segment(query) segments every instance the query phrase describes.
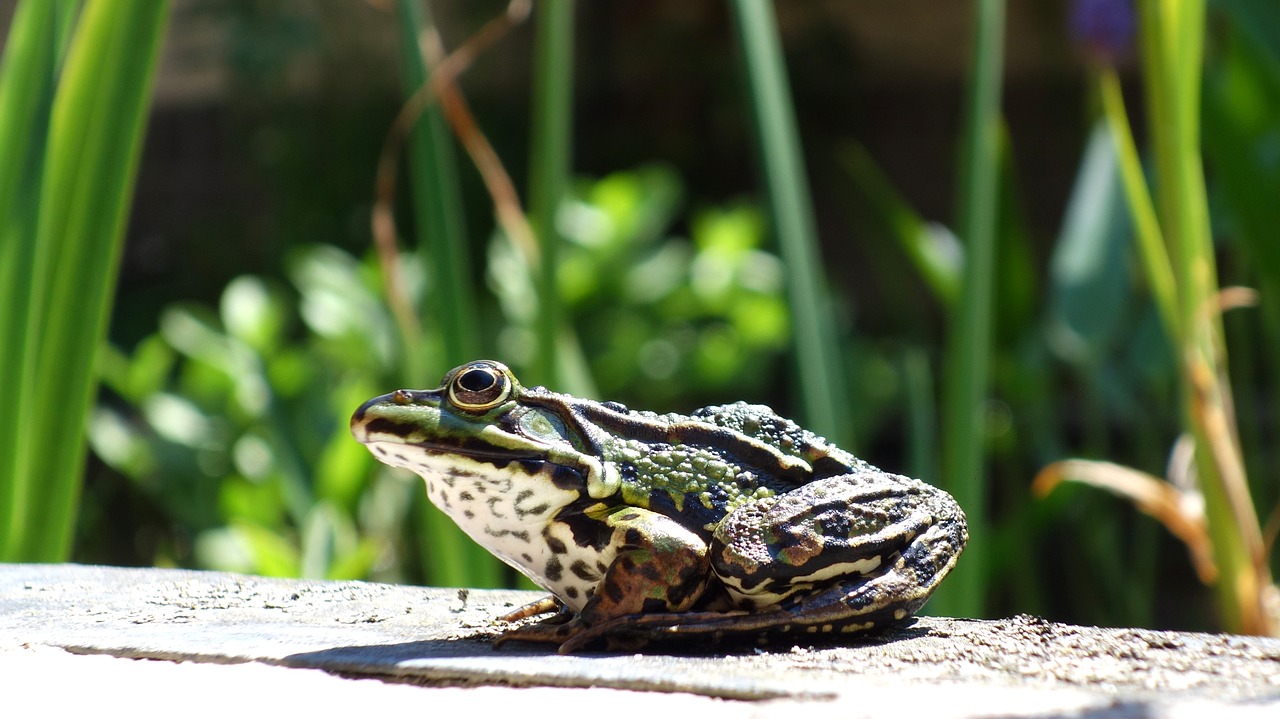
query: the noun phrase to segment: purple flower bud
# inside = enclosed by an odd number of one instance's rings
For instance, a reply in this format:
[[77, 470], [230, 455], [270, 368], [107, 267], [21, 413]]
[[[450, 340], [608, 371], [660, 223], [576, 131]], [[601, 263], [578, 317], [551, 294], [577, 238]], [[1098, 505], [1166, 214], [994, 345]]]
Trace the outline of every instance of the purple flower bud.
[[1115, 62], [1126, 55], [1132, 43], [1136, 28], [1136, 20], [1132, 0], [1073, 0], [1069, 19], [1071, 33], [1088, 54], [1104, 62]]

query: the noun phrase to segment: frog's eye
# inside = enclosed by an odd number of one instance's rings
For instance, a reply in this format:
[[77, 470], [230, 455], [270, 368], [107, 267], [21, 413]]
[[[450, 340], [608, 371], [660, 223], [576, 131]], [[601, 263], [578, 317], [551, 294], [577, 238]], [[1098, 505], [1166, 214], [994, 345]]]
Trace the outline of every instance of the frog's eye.
[[454, 376], [448, 387], [449, 398], [454, 405], [461, 409], [469, 411], [485, 411], [505, 401], [511, 394], [512, 384], [507, 375], [498, 368], [491, 365], [478, 363], [462, 370]]

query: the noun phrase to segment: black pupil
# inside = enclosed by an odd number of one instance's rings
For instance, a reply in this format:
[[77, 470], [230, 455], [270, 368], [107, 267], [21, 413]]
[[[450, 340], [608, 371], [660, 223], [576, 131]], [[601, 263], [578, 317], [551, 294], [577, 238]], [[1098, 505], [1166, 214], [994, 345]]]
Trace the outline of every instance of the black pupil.
[[482, 392], [491, 388], [495, 385], [496, 379], [492, 372], [482, 369], [474, 369], [464, 372], [458, 379], [458, 385], [468, 392]]

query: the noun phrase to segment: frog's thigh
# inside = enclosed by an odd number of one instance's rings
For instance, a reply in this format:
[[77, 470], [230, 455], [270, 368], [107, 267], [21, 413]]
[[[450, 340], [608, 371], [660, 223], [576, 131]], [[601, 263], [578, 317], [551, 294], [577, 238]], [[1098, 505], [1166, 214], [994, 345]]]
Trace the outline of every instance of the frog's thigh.
[[791, 620], [779, 624], [789, 624], [793, 628], [805, 627], [807, 631], [830, 631], [855, 632], [893, 624], [915, 614], [926, 602], [939, 583], [954, 565], [959, 551], [953, 551], [954, 534], [946, 524], [935, 524], [928, 527], [881, 572], [867, 576], [850, 576], [839, 579], [820, 591], [799, 595], [784, 602], [780, 607]]
[[[756, 608], [777, 604], [793, 593], [821, 591], [813, 589], [847, 578], [861, 578], [890, 572], [905, 553], [920, 544], [911, 556], [922, 562], [938, 554], [952, 561], [958, 549], [948, 550], [936, 541], [921, 541], [934, 524], [955, 525], [948, 509], [939, 505], [941, 493], [915, 480], [872, 470], [818, 480], [787, 493], [742, 506], [723, 521], [712, 538], [710, 562], [739, 607]], [[948, 542], [953, 529], [941, 532], [940, 543]]]
[[664, 515], [640, 508], [627, 507], [607, 515], [606, 521], [613, 530], [612, 541], [619, 549], [596, 591], [581, 612], [581, 619], [587, 624], [648, 612], [681, 612], [689, 609], [700, 597], [710, 576], [706, 543], [697, 535]]
[[876, 574], [844, 576], [817, 587], [811, 587], [773, 606], [753, 612], [705, 612], [640, 616], [621, 629], [626, 633], [667, 638], [699, 636], [726, 637], [765, 633], [796, 633], [801, 634], [858, 633], [894, 624], [915, 613], [923, 604], [954, 563], [957, 552], [949, 551], [955, 539], [952, 529], [944, 523], [930, 526], [890, 564]]

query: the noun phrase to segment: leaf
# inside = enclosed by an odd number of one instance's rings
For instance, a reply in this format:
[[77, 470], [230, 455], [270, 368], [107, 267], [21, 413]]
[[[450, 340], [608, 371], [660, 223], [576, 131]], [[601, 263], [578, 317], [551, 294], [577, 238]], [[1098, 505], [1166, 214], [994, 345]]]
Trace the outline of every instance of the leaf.
[[1057, 462], [1044, 468], [1033, 481], [1032, 492], [1039, 497], [1047, 496], [1063, 481], [1076, 482], [1106, 490], [1131, 501], [1136, 508], [1159, 521], [1187, 546], [1194, 567], [1200, 580], [1207, 585], [1215, 581], [1217, 576], [1205, 518], [1203, 501], [1198, 492], [1182, 490], [1159, 478], [1131, 468], [1108, 462], [1074, 459]]
[[[33, 232], [10, 234], [9, 218], [0, 219], [0, 268], [0, 300], [11, 318], [2, 334], [8, 358], [0, 369], [0, 389], [13, 405], [24, 408], [24, 420], [0, 430], [0, 493], [7, 532], [0, 539], [0, 558], [46, 561], [64, 560], [69, 552], [85, 454], [87, 420], [96, 383], [95, 356], [105, 334], [161, 37], [167, 22], [169, 3], [156, 0], [122, 0], [90, 4], [83, 9], [64, 62], [47, 122], [47, 145], [42, 144], [39, 130], [17, 138], [26, 148], [42, 149], [38, 199], [27, 184], [26, 206], [39, 206]], [[7, 52], [2, 93], [8, 93], [20, 73], [52, 74], [48, 55], [28, 68], [11, 63]], [[39, 126], [29, 117], [13, 125], [0, 125], [0, 132], [19, 132]], [[47, 46], [57, 48], [65, 18], [55, 17], [54, 37]], [[60, 16], [69, 6], [58, 3], [52, 14]], [[23, 3], [24, 14], [33, 7], [46, 3]]]
[[1126, 315], [1115, 308], [1126, 307], [1131, 284], [1127, 264], [1130, 226], [1112, 140], [1105, 124], [1100, 122], [1094, 127], [1087, 144], [1067, 206], [1062, 227], [1049, 267], [1050, 295], [1050, 344], [1059, 355], [1077, 364], [1091, 364], [1100, 360], [1115, 341]]

